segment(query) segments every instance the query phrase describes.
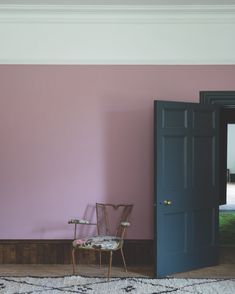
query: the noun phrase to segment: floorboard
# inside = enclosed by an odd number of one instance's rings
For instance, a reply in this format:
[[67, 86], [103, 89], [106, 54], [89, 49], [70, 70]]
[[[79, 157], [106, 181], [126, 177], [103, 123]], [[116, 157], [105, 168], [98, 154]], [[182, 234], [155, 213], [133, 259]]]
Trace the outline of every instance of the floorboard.
[[[0, 276], [25, 276], [48, 277], [54, 277], [72, 275], [72, 265], [11, 265], [5, 265], [0, 265]], [[192, 271], [174, 274], [170, 277], [183, 278], [235, 278], [235, 264], [220, 264], [220, 265]], [[154, 268], [150, 266], [131, 266], [126, 274], [122, 267], [113, 266], [111, 276], [114, 277], [147, 277], [152, 278], [154, 275]], [[100, 269], [97, 265], [81, 265], [77, 267], [76, 274], [85, 276], [94, 277], [107, 277], [107, 267], [105, 266]]]
[[[59, 276], [72, 275], [72, 265], [31, 265], [33, 264], [25, 265], [27, 264], [21, 265], [15, 265], [11, 264], [9, 265], [5, 264], [0, 266], [0, 276], [27, 276], [48, 277]], [[153, 277], [153, 268], [149, 266], [136, 266], [128, 267], [128, 272], [126, 273], [122, 267], [113, 266], [111, 274], [112, 277]], [[76, 275], [81, 275], [95, 277], [106, 277], [108, 269], [107, 266], [104, 266], [100, 269], [98, 265], [77, 265]]]

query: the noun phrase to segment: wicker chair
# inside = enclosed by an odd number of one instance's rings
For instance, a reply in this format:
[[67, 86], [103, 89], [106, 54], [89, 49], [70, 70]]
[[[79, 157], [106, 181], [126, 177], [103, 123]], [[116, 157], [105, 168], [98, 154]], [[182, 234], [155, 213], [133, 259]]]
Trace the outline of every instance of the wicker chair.
[[[73, 271], [73, 275], [75, 272], [75, 268], [76, 264], [75, 253], [76, 250], [96, 250], [99, 254], [99, 264], [101, 268], [101, 262], [102, 252], [109, 252], [109, 257], [108, 278], [109, 280], [112, 266], [112, 257], [114, 251], [120, 250], [125, 270], [127, 272], [126, 264], [123, 249], [124, 237], [126, 230], [130, 225], [129, 220], [130, 215], [133, 208], [133, 204], [120, 204], [116, 205], [112, 204], [106, 204], [96, 203], [96, 213], [97, 223], [92, 223], [86, 220], [77, 220], [79, 219], [70, 220], [69, 223], [75, 225], [74, 232], [74, 240], [72, 244], [72, 253]], [[97, 225], [97, 235], [81, 239], [77, 239], [77, 225]]]

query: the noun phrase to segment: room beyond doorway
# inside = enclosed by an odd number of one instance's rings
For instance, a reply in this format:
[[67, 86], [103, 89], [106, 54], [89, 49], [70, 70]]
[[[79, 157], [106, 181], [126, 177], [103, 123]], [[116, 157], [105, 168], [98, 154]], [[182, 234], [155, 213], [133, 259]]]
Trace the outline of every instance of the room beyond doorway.
[[224, 211], [229, 211], [234, 210], [235, 212], [235, 151], [234, 153], [235, 147], [235, 124], [228, 124], [227, 127], [227, 186], [226, 190], [227, 198], [226, 204], [220, 206], [220, 210]]
[[227, 203], [227, 177], [228, 173], [227, 164], [227, 130], [229, 124], [235, 124], [235, 91], [200, 91], [200, 103], [205, 104], [214, 104], [219, 105], [221, 109], [220, 114], [220, 166], [219, 170], [220, 174], [220, 180], [219, 178], [220, 183], [219, 187], [220, 201], [220, 205], [223, 205]]
[[234, 211], [235, 213], [235, 182], [228, 182], [227, 185], [227, 203], [225, 205], [221, 205], [220, 207], [220, 211]]
[[[226, 160], [232, 157], [230, 155], [235, 156], [234, 150], [235, 146], [235, 91], [202, 91], [200, 94], [200, 103], [207, 104], [216, 104], [221, 107], [220, 122], [220, 191], [220, 197], [219, 230], [219, 238], [220, 256], [218, 269], [220, 266], [227, 265], [234, 268], [235, 262], [235, 229], [234, 231], [235, 223], [235, 180], [233, 174], [235, 175], [235, 168]], [[231, 134], [233, 135], [234, 143], [233, 147], [228, 150], [227, 148], [231, 140]], [[214, 266], [210, 269], [214, 270]], [[221, 276], [227, 276], [222, 274]]]
[[227, 187], [226, 191], [227, 196], [227, 200], [226, 204], [220, 206], [219, 227], [220, 242], [220, 246], [226, 246], [235, 247], [235, 229], [234, 231], [235, 223], [235, 183], [234, 179], [235, 171], [235, 155], [234, 151], [235, 147], [235, 124], [228, 124], [227, 127]]
[[[226, 172], [226, 204], [220, 206], [219, 221], [219, 240], [222, 251], [230, 252], [228, 259], [233, 263], [235, 259], [235, 229], [234, 231], [235, 223], [235, 155], [234, 151], [235, 147], [235, 129], [234, 116], [230, 115], [230, 118], [227, 122], [227, 133], [225, 137], [226, 139], [225, 146], [227, 146], [226, 155], [226, 163], [227, 167]], [[230, 108], [230, 113], [232, 114], [231, 110]], [[226, 253], [227, 257], [229, 255]], [[225, 117], [228, 118], [228, 116]]]

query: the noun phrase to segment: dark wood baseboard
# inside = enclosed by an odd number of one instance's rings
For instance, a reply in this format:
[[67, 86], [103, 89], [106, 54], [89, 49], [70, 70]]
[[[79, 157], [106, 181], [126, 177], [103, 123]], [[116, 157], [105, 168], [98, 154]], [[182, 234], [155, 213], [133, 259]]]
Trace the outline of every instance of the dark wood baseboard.
[[[0, 240], [0, 264], [71, 264], [71, 248], [72, 240]], [[154, 240], [125, 240], [124, 245], [124, 253], [127, 264], [132, 265], [144, 264], [149, 265], [154, 263]], [[98, 257], [93, 251], [85, 250], [81, 250], [78, 257], [80, 263], [97, 263]], [[113, 255], [113, 264], [120, 264], [123, 262], [119, 251]], [[103, 262], [108, 262], [108, 259], [104, 253]]]

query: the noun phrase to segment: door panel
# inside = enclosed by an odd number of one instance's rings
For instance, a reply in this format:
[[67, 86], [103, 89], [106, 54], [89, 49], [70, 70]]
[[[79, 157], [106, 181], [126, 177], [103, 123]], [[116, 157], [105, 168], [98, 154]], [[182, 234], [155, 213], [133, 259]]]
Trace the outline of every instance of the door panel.
[[[186, 251], [187, 239], [186, 240], [187, 233], [186, 235], [187, 227], [187, 216], [186, 214], [182, 212], [177, 212], [179, 213], [173, 213], [165, 214], [165, 230], [164, 239], [163, 241], [166, 245], [166, 249], [169, 253], [170, 254], [178, 253], [182, 252], [181, 253]], [[178, 231], [178, 226], [182, 227], [180, 231]], [[176, 241], [173, 243], [171, 242], [172, 238]]]
[[191, 103], [173, 102], [155, 101], [154, 107], [155, 111], [155, 163], [155, 174], [154, 178], [155, 188], [155, 223], [156, 257], [156, 276], [161, 277], [173, 273], [200, 267], [213, 265], [218, 262], [218, 179], [218, 107]]
[[215, 185], [215, 170], [214, 166], [215, 158], [215, 142], [214, 137], [200, 136], [194, 136], [193, 138], [192, 147], [193, 151], [191, 152], [193, 153], [192, 157], [192, 168], [193, 178], [192, 176], [193, 187], [198, 187], [200, 190], [200, 187], [207, 188], [211, 187]]
[[193, 127], [194, 129], [198, 129], [201, 131], [205, 128], [210, 129], [214, 129], [215, 127], [215, 113], [213, 112], [208, 111], [204, 110], [200, 110], [202, 111], [193, 111]]
[[193, 246], [194, 249], [213, 246], [215, 242], [214, 233], [213, 234], [214, 230], [213, 228], [215, 225], [215, 219], [214, 217], [215, 209], [205, 209], [201, 208], [203, 209], [193, 211], [192, 216], [192, 224], [193, 228], [192, 232], [193, 232], [192, 238]]
[[[186, 166], [187, 168], [186, 161], [184, 155], [187, 149], [187, 142], [185, 137], [181, 137], [165, 136], [162, 141], [163, 155], [162, 162], [163, 182], [164, 186], [173, 188], [176, 187], [186, 187], [187, 183], [187, 171]], [[172, 147], [176, 151], [171, 153]], [[172, 166], [172, 162], [176, 162], [174, 166]]]
[[162, 127], [165, 128], [186, 128], [187, 126], [187, 118], [186, 114], [187, 114], [184, 109], [166, 109], [163, 111], [162, 122]]

